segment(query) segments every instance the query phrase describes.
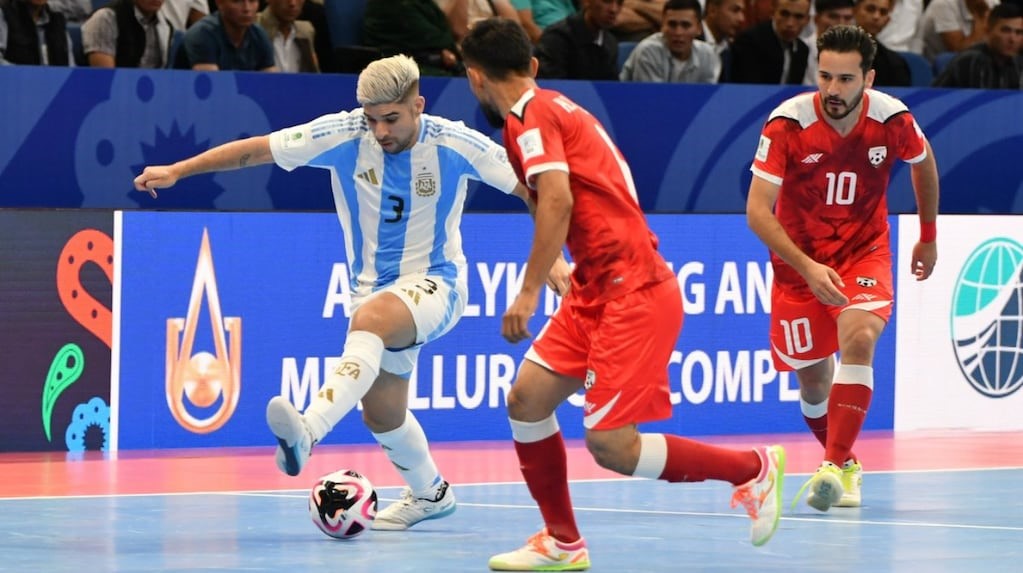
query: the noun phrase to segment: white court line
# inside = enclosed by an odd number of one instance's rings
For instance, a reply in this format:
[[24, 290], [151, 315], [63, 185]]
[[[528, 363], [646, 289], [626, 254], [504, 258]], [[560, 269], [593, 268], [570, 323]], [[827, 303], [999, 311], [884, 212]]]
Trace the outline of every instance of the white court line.
[[[307, 489], [283, 489], [279, 490], [253, 489], [243, 490], [177, 492], [152, 492], [73, 495], [22, 496], [0, 497], [0, 501], [41, 500], [60, 500], [147, 497], [165, 497], [227, 495], [277, 497], [306, 497]], [[864, 475], [879, 474], [912, 474], [1004, 471], [1023, 470], [1023, 466], [1006, 466], [989, 468], [956, 468], [948, 469], [865, 471]], [[621, 477], [581, 479], [569, 480], [571, 484], [637, 481], [647, 481], [656, 482], [660, 480], [622, 476]], [[525, 486], [524, 481], [508, 481], [457, 483], [458, 488], [517, 485]], [[719, 487], [718, 482], [697, 482], [684, 486], [691, 489], [697, 487]], [[401, 485], [378, 486], [376, 490], [401, 489]], [[786, 473], [786, 478], [797, 476], [808, 476], [812, 473]]]
[[[990, 531], [1023, 532], [1023, 527], [1015, 526], [980, 525], [975, 524], [911, 521], [887, 521], [841, 518], [831, 514], [826, 517], [822, 514], [818, 517], [782, 516], [780, 520], [788, 522], [808, 522], [863, 526], [906, 527]], [[35, 500], [98, 499], [107, 498], [152, 496], [172, 497], [195, 496], [236, 496], [303, 499], [309, 494], [304, 490], [255, 490], [250, 491], [147, 493], [68, 496], [50, 496], [7, 498], [0, 498], [0, 501]], [[742, 513], [701, 512], [589, 507], [577, 507], [573, 509], [578, 512], [586, 512], [689, 517], [719, 517], [747, 519]], [[460, 506], [493, 509], [536, 510], [535, 504], [502, 504], [459, 502]], [[642, 479], [624, 477], [581, 480], [572, 480], [571, 483], [582, 483], [628, 481], [638, 481]], [[496, 482], [459, 484], [459, 488], [501, 485], [525, 485], [521, 482]], [[989, 471], [985, 470], [910, 470], [905, 471], [875, 472], [880, 473], [937, 473], [941, 471]], [[377, 490], [399, 489], [401, 486], [384, 486]], [[991, 468], [997, 470], [1017, 470], [1023, 467]], [[393, 498], [381, 496], [380, 501], [397, 501]], [[692, 485], [717, 486], [705, 483]]]

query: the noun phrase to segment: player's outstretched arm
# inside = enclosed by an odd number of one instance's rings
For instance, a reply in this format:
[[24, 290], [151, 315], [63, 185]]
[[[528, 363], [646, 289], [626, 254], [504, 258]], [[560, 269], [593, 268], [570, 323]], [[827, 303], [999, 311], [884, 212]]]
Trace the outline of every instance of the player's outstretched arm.
[[840, 289], [844, 284], [837, 272], [830, 267], [819, 263], [804, 253], [789, 236], [772, 211], [781, 186], [754, 175], [750, 187], [747, 203], [747, 220], [749, 226], [765, 245], [800, 274], [816, 297], [824, 304], [844, 306], [849, 300]]
[[273, 160], [270, 149], [269, 136], [264, 135], [231, 142], [215, 147], [195, 156], [170, 165], [147, 166], [140, 175], [135, 178], [134, 183], [136, 190], [150, 193], [155, 199], [156, 190], [173, 186], [179, 180], [186, 177], [207, 172], [229, 170], [267, 163]]
[[939, 176], [933, 150], [928, 141], [926, 145], [927, 155], [923, 160], [911, 165], [911, 178], [917, 203], [921, 226], [921, 236], [919, 241], [914, 247], [912, 255], [911, 270], [918, 281], [927, 279], [932, 273], [937, 260], [936, 237], [936, 220], [938, 212], [939, 196]]

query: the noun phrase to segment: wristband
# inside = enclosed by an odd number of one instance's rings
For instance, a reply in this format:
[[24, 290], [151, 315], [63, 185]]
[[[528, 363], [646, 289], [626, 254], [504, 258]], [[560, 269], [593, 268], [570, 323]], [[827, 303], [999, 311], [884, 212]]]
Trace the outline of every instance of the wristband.
[[936, 222], [920, 222], [920, 242], [925, 243], [933, 243], [936, 239]]

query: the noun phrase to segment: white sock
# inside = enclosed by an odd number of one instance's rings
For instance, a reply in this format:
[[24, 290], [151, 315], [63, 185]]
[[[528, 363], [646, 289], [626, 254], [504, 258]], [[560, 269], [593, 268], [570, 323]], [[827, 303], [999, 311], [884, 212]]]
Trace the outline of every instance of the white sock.
[[427, 439], [421, 426], [411, 411], [406, 411], [405, 421], [398, 428], [384, 433], [373, 433], [374, 437], [384, 450], [392, 463], [409, 486], [414, 497], [430, 499], [434, 499], [438, 489], [443, 480], [430, 454]]
[[365, 331], [355, 331], [348, 334], [341, 360], [337, 368], [329, 374], [320, 391], [304, 413], [305, 418], [315, 442], [321, 441], [340, 420], [351, 411], [369, 390], [379, 373], [384, 347], [382, 339], [375, 334]]
[[644, 433], [640, 435], [641, 447], [637, 465], [632, 476], [653, 479], [659, 479], [664, 472], [667, 459], [667, 444], [664, 435], [659, 433]]

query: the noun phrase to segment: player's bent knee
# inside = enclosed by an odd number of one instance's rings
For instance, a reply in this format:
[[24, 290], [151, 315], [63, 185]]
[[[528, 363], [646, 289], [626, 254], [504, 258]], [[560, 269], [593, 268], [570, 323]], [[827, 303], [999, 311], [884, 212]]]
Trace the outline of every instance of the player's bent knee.
[[632, 475], [638, 462], [638, 449], [630, 447], [623, 447], [620, 439], [587, 432], [586, 445], [596, 463], [602, 467], [624, 475]]

